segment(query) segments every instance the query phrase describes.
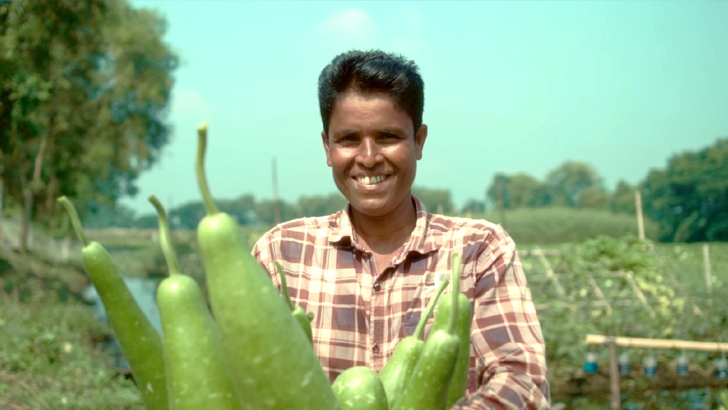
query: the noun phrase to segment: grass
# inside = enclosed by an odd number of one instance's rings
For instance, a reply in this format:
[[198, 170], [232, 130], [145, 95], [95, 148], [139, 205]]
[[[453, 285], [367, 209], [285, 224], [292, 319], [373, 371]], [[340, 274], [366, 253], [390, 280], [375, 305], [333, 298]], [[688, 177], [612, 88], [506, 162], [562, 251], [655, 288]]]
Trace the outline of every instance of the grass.
[[[537, 208], [527, 209], [506, 210], [505, 214], [506, 229], [518, 245], [529, 244], [552, 245], [569, 242], [579, 242], [600, 235], [605, 235], [613, 237], [620, 237], [631, 234], [637, 235], [637, 223], [635, 215], [614, 213], [607, 211], [588, 209], [562, 208]], [[645, 229], [646, 237], [653, 240], [657, 238], [659, 231], [659, 226], [651, 220], [645, 220]], [[503, 224], [498, 212], [492, 212], [471, 215], [474, 218], [485, 219], [494, 223]]]
[[138, 391], [132, 381], [117, 373], [110, 366], [112, 359], [99, 342], [110, 335], [110, 329], [96, 319], [91, 308], [75, 300], [60, 301], [53, 292], [42, 290], [43, 285], [38, 282], [33, 285], [36, 289], [30, 300], [19, 301], [18, 292], [9, 294], [0, 290], [0, 408], [7, 410], [47, 410], [63, 408], [78, 410], [144, 410]]

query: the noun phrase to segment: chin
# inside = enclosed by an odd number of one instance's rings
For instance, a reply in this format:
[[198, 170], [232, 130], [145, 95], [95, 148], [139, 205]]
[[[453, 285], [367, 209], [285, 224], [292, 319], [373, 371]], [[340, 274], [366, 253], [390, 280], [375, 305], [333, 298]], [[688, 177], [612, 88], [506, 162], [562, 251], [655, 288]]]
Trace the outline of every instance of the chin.
[[390, 204], [380, 200], [355, 200], [350, 202], [353, 209], [360, 213], [364, 214], [368, 216], [381, 216], [387, 214], [391, 209]]

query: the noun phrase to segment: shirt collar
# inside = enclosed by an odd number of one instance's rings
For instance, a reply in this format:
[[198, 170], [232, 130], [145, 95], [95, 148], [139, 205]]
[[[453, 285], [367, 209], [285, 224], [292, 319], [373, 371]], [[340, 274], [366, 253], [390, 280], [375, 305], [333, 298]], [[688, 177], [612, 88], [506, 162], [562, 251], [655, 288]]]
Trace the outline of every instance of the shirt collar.
[[[403, 250], [396, 258], [395, 263], [400, 263], [411, 252], [419, 253], [424, 255], [436, 249], [439, 242], [441, 242], [441, 235], [431, 229], [430, 223], [431, 215], [427, 213], [425, 206], [418, 198], [412, 195], [412, 200], [415, 206], [416, 212], [416, 225], [412, 233], [403, 246]], [[340, 246], [345, 246], [352, 247], [367, 252], [358, 245], [355, 232], [350, 218], [351, 212], [351, 205], [347, 203], [346, 207], [332, 216], [329, 221], [331, 229], [329, 237], [329, 241]]]

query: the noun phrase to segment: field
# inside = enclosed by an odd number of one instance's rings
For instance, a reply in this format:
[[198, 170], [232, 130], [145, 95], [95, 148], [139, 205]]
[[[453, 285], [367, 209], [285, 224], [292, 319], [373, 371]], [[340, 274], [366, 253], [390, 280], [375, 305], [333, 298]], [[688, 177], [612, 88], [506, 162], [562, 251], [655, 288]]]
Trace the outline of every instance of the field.
[[[564, 402], [568, 408], [589, 409], [608, 408], [607, 352], [605, 348], [591, 348], [599, 355], [600, 373], [592, 376], [586, 376], [581, 368], [588, 348], [584, 343], [585, 334], [614, 332], [626, 336], [715, 341], [728, 341], [728, 311], [720, 301], [728, 297], [728, 243], [711, 243], [712, 294], [708, 294], [703, 267], [703, 244], [676, 244], [642, 243], [629, 235], [634, 228], [634, 220], [627, 216], [622, 222], [610, 224], [602, 215], [575, 213], [557, 215], [558, 211], [550, 210], [551, 214], [534, 216], [509, 212], [509, 230], [517, 241], [547, 342], [549, 366], [554, 402]], [[33, 258], [22, 258], [7, 250], [0, 251], [0, 274], [3, 284], [0, 302], [0, 408], [13, 410], [69, 408], [80, 409], [143, 409], [131, 381], [113, 371], [111, 354], [101, 346], [111, 333], [110, 329], [95, 319], [92, 309], [76, 296], [87, 283], [79, 259], [79, 247], [73, 246], [68, 261], [60, 263], [52, 245], [38, 249]], [[673, 362], [679, 351], [654, 351], [661, 365], [656, 380], [641, 377], [641, 359], [650, 352], [631, 348], [633, 373], [622, 380], [625, 409], [685, 409], [685, 403], [714, 402], [716, 392], [727, 385], [711, 378], [711, 361], [716, 355], [688, 352], [691, 362], [690, 378], [675, 377]], [[153, 230], [105, 230], [88, 232], [90, 239], [98, 240], [108, 248], [122, 273], [127, 276], [163, 277], [167, 272]], [[175, 231], [173, 235], [182, 270], [205, 285], [193, 231]], [[709, 390], [689, 390], [692, 396], [660, 395], [666, 389], [677, 391], [711, 386]], [[252, 245], [265, 228], [243, 228]], [[597, 237], [597, 231], [610, 232], [611, 236]], [[592, 281], [602, 293], [601, 298], [596, 295]], [[546, 264], [537, 254], [544, 249]], [[655, 225], [649, 225], [648, 233], [656, 232]], [[563, 240], [574, 234], [574, 240]]]

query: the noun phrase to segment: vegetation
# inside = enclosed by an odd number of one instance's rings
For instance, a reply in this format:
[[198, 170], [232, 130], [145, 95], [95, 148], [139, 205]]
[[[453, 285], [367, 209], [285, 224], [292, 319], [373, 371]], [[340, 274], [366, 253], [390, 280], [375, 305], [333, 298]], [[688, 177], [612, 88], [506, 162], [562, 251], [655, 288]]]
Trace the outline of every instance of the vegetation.
[[105, 346], [112, 333], [111, 329], [95, 317], [93, 310], [76, 296], [88, 281], [79, 266], [72, 264], [61, 264], [32, 256], [21, 257], [0, 250], [0, 329], [0, 409], [16, 410], [71, 408], [83, 410], [143, 410], [142, 402], [133, 382], [112, 368], [113, 358]]
[[177, 57], [162, 40], [166, 25], [162, 18], [148, 10], [134, 9], [125, 1], [56, 1], [47, 3], [27, 0], [0, 2], [0, 145], [0, 200], [22, 217], [23, 229], [21, 249], [27, 248], [27, 228], [32, 221], [40, 221], [49, 227], [64, 228], [55, 200], [62, 192], [81, 204], [81, 214], [98, 205], [113, 206], [119, 197], [136, 193], [135, 179], [156, 161], [169, 138], [169, 129], [164, 121], [173, 83], [171, 75], [177, 65]]
[[[534, 244], [548, 245], [582, 241], [600, 235], [619, 237], [637, 233], [637, 223], [636, 216], [627, 214], [615, 213], [606, 210], [586, 209], [574, 209], [562, 207], [551, 207], [547, 208], [520, 208], [505, 212], [505, 221], [503, 221], [499, 212], [494, 211], [470, 214], [474, 218], [480, 218], [503, 225], [519, 246]], [[646, 237], [655, 240], [659, 237], [659, 226], [651, 220], [645, 220], [645, 227]]]
[[660, 221], [662, 229], [660, 240], [679, 242], [712, 241], [728, 241], [728, 137], [717, 141], [711, 146], [697, 152], [685, 152], [671, 157], [665, 169], [651, 171], [642, 185], [645, 199], [645, 212], [655, 220]]

